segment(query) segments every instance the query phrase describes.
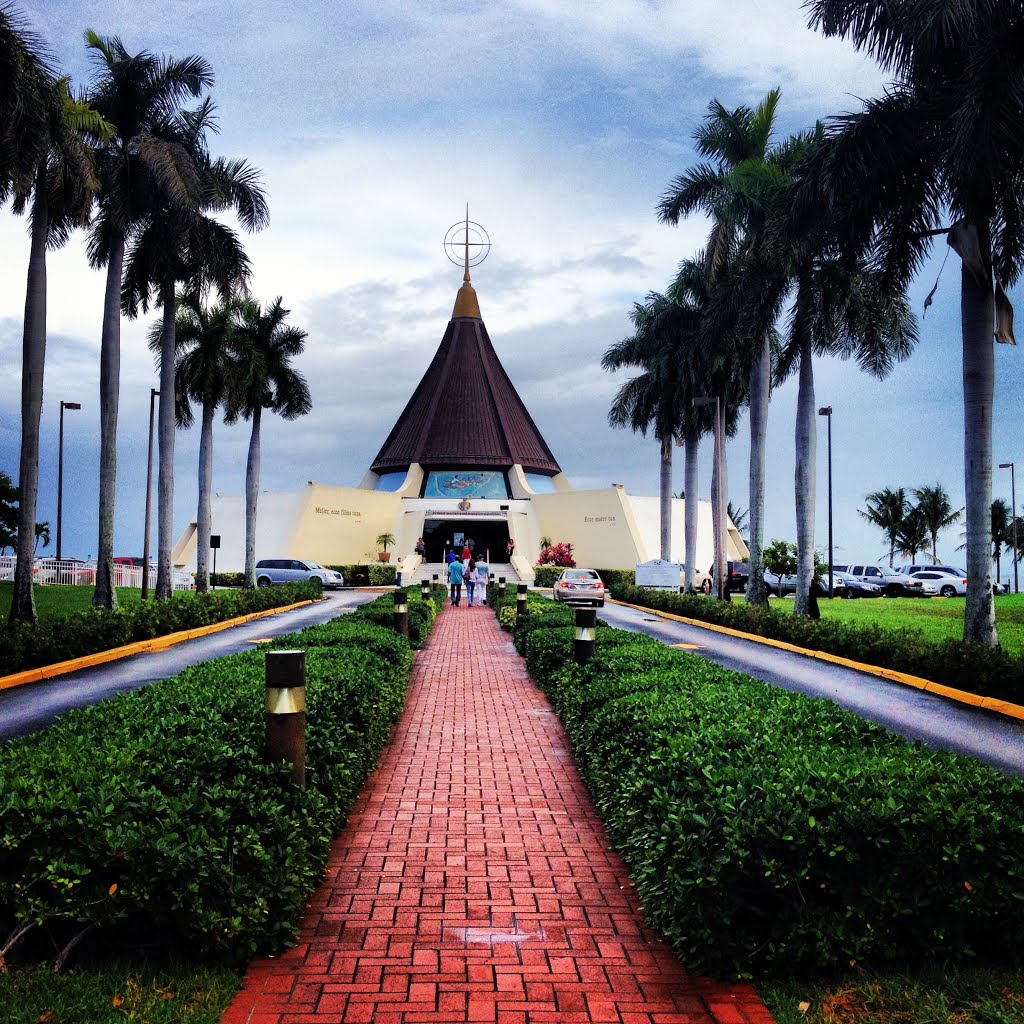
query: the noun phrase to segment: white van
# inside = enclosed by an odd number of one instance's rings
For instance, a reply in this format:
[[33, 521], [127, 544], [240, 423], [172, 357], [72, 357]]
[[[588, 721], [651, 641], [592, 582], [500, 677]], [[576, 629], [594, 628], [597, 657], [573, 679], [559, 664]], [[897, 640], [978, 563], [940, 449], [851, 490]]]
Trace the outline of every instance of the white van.
[[311, 560], [283, 558], [258, 560], [256, 567], [256, 581], [258, 587], [269, 587], [271, 584], [297, 582], [305, 580], [319, 579], [325, 589], [340, 589], [344, 584], [344, 578], [341, 573], [327, 568]]

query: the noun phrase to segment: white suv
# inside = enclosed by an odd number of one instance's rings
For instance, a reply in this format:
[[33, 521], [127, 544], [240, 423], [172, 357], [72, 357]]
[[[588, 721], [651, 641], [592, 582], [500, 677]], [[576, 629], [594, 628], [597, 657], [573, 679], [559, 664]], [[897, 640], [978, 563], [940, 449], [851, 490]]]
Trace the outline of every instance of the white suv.
[[287, 583], [315, 579], [319, 579], [325, 589], [340, 589], [344, 584], [344, 579], [341, 573], [328, 569], [314, 561], [288, 558], [258, 560], [256, 567], [256, 581], [258, 587], [267, 587], [276, 583]]
[[869, 564], [852, 564], [850, 565], [834, 565], [834, 570], [847, 573], [864, 582], [875, 584], [881, 588], [883, 596], [893, 597], [904, 596], [921, 596], [923, 592], [922, 582], [891, 568]]

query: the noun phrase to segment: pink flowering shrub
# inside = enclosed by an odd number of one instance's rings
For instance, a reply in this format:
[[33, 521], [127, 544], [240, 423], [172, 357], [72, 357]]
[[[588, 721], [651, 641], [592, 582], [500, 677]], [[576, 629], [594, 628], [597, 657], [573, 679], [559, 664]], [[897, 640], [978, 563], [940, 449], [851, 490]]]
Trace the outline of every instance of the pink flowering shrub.
[[561, 542], [542, 548], [537, 563], [539, 565], [551, 565], [570, 568], [576, 566], [573, 556], [573, 545], [568, 542]]

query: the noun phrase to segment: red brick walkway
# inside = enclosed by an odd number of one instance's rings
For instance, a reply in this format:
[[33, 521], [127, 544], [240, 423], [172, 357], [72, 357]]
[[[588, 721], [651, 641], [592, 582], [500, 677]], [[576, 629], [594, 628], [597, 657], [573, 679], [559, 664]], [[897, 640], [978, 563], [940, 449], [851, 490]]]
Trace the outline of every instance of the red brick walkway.
[[278, 957], [255, 960], [221, 1024], [288, 1024], [441, 1022], [667, 1024], [771, 1024], [772, 1018], [748, 985], [723, 985], [692, 978], [643, 920], [626, 869], [610, 845], [568, 750], [563, 728], [488, 608], [445, 608], [428, 643], [416, 657], [406, 710], [329, 858], [325, 880], [304, 913], [297, 946]]

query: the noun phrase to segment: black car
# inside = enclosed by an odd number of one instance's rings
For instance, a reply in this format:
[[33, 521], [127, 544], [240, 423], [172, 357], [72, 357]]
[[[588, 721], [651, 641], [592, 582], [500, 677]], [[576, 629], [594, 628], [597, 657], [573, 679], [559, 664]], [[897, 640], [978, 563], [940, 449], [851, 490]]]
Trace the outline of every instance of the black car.
[[[730, 561], [726, 561], [726, 588], [729, 593], [745, 592], [749, 577], [749, 562], [743, 561]], [[713, 564], [709, 569], [709, 578], [702, 583], [702, 589], [705, 594], [711, 594], [715, 588], [713, 580], [714, 572]]]

